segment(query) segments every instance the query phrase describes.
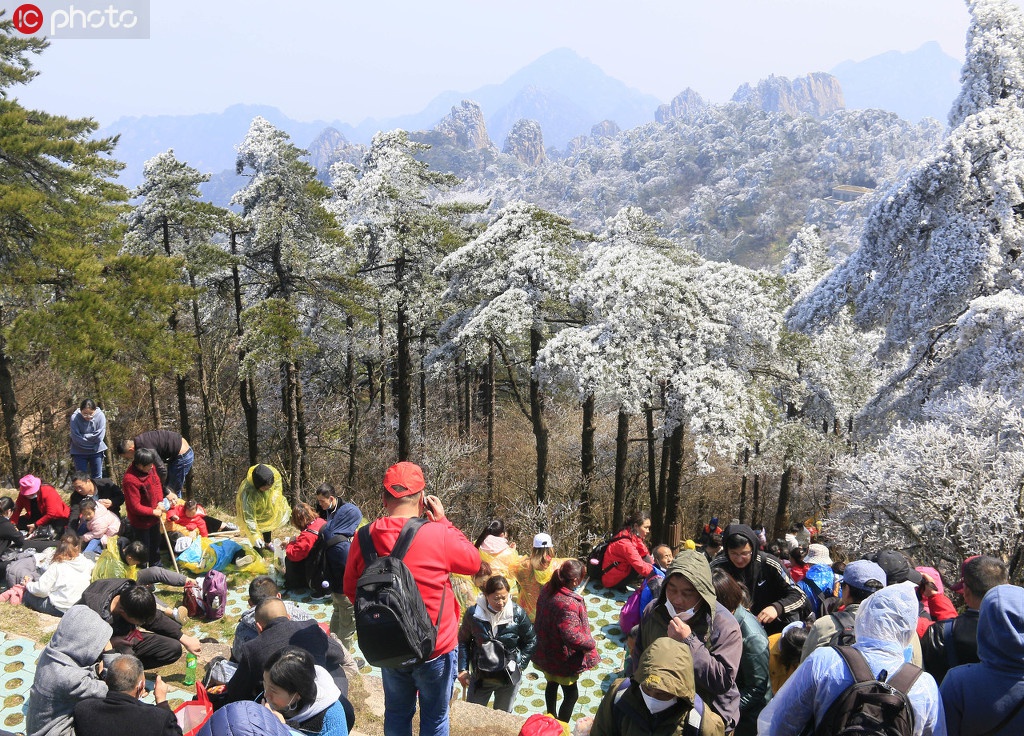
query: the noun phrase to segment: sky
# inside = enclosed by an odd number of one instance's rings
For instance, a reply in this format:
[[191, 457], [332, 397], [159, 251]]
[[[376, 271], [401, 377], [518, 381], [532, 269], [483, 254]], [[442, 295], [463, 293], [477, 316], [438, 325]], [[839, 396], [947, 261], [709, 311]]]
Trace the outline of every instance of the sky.
[[[791, 77], [832, 68], [845, 60], [861, 60], [891, 50], [909, 51], [936, 40], [947, 54], [962, 60], [969, 15], [963, 0], [637, 0], [517, 0], [503, 3], [478, 0], [374, 0], [287, 0], [150, 0], [150, 39], [55, 39], [35, 64], [41, 76], [14, 94], [27, 106], [79, 117], [89, 115], [105, 125], [122, 116], [218, 112], [235, 103], [272, 105], [293, 119], [349, 122], [417, 112], [441, 91], [467, 91], [500, 81], [555, 48], [569, 47], [630, 86], [666, 101], [690, 86], [715, 103], [727, 100], [739, 85], [775, 74]], [[19, 3], [0, 3], [10, 14]]]

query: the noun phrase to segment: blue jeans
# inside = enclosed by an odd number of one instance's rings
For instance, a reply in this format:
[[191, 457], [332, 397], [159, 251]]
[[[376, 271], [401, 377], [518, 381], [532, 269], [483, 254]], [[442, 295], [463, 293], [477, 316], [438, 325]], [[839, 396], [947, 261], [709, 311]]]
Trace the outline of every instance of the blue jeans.
[[188, 451], [183, 454], [178, 456], [167, 463], [166, 479], [166, 490], [172, 491], [176, 494], [180, 496], [184, 485], [185, 478], [190, 471], [194, 462], [194, 453], [191, 446]]
[[88, 472], [91, 478], [102, 478], [104, 452], [97, 453], [85, 455], [77, 454], [72, 454], [73, 464], [77, 472]]
[[457, 649], [413, 668], [402, 669], [386, 668], [381, 669], [385, 701], [384, 729], [386, 736], [412, 736], [412, 719], [416, 709], [417, 690], [419, 695], [420, 709], [420, 736], [449, 736], [449, 704], [457, 671]]
[[103, 549], [102, 545], [99, 539], [93, 539], [88, 542], [87, 546], [82, 550], [85, 552], [90, 552], [101, 553]]

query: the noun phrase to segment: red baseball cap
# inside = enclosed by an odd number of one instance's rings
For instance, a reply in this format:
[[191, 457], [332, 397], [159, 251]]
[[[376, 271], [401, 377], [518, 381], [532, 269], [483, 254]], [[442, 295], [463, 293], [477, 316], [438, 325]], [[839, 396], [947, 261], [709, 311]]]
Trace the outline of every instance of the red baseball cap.
[[383, 484], [386, 490], [395, 498], [402, 498], [422, 492], [426, 486], [422, 470], [418, 465], [407, 461], [402, 461], [391, 466], [384, 475]]
[[964, 573], [968, 564], [973, 560], [977, 559], [982, 555], [974, 555], [965, 559], [961, 566], [961, 575], [959, 580], [955, 583], [948, 586], [950, 590], [958, 593], [962, 593], [965, 587]]

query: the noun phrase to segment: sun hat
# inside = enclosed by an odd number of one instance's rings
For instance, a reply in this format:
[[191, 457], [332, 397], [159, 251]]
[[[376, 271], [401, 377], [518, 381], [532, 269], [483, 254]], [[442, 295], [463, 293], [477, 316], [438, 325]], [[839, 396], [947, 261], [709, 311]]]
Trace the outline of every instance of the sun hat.
[[19, 482], [19, 491], [21, 496], [28, 497], [33, 497], [38, 493], [41, 486], [41, 480], [35, 476], [30, 474], [22, 477]]
[[807, 553], [804, 557], [804, 563], [808, 565], [815, 565], [817, 564], [829, 566], [833, 564], [828, 548], [824, 545], [815, 543], [808, 546]]

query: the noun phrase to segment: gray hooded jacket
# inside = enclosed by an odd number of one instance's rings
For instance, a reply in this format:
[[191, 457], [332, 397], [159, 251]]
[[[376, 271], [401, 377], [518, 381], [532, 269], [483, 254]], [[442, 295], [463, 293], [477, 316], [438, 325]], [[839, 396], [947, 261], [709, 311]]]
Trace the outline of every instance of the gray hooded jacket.
[[65, 613], [48, 645], [43, 650], [38, 661], [28, 703], [27, 726], [28, 736], [73, 736], [73, 713], [75, 704], [85, 698], [106, 696], [108, 688], [98, 677], [94, 666], [99, 659], [112, 634], [112, 628], [96, 612], [83, 605], [74, 605]]

